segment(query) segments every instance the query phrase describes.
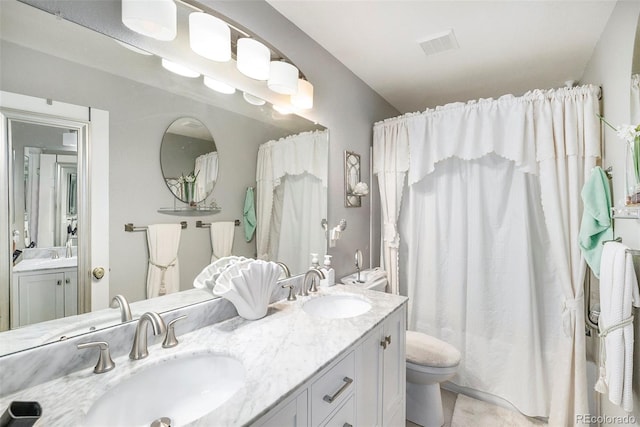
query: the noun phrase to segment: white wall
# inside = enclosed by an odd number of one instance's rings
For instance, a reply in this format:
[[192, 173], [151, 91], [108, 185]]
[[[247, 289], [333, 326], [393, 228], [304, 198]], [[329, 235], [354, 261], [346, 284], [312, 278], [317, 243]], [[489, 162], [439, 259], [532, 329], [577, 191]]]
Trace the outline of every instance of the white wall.
[[[581, 82], [601, 85], [603, 89], [602, 112], [609, 122], [617, 125], [630, 123], [630, 80], [635, 37], [640, 11], [640, 2], [628, 0], [618, 2], [587, 66]], [[623, 186], [624, 164], [624, 144], [611, 129], [604, 127], [604, 144], [603, 167], [613, 166], [613, 199], [616, 204], [624, 197]], [[634, 374], [634, 413], [636, 420], [636, 425], [640, 425], [640, 310], [635, 309], [635, 328]], [[640, 220], [619, 219], [615, 221], [615, 235], [622, 238], [624, 243], [630, 247], [640, 249]], [[626, 414], [623, 410], [609, 403], [607, 397], [602, 397], [602, 414], [612, 416]], [[589, 340], [588, 345], [593, 346], [597, 344], [594, 340]], [[614, 423], [606, 423], [602, 425], [617, 425]]]

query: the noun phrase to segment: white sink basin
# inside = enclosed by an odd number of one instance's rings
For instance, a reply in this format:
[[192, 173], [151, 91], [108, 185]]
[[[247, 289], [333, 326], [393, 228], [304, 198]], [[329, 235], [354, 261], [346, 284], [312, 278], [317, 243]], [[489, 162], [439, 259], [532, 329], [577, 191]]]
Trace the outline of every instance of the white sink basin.
[[354, 317], [365, 313], [371, 309], [371, 304], [361, 297], [354, 295], [327, 295], [310, 300], [303, 305], [303, 310], [310, 315], [330, 319], [338, 319]]
[[169, 359], [147, 368], [122, 381], [98, 398], [88, 411], [84, 425], [89, 426], [150, 426], [155, 420], [165, 417], [169, 418], [173, 426], [184, 425], [200, 418], [221, 405], [243, 386], [245, 381], [245, 371], [241, 362], [231, 357], [211, 354], [197, 354], [175, 359]]

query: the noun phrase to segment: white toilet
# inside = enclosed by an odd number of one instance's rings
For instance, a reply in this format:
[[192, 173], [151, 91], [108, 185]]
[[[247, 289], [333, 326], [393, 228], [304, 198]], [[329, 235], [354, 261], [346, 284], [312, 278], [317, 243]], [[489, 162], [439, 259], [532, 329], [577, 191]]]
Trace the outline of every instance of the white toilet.
[[[413, 331], [406, 331], [406, 418], [413, 423], [426, 427], [441, 427], [444, 423], [444, 419], [440, 389], [440, 383], [450, 379], [456, 372], [462, 356], [457, 349], [443, 341], [425, 334]], [[378, 267], [371, 269], [360, 271], [360, 282], [357, 281], [357, 273], [342, 278], [341, 283], [348, 285], [361, 286], [368, 289], [384, 292], [387, 286], [386, 272]]]
[[406, 418], [413, 423], [426, 427], [441, 427], [444, 423], [444, 419], [440, 387], [440, 383], [449, 379], [455, 374], [461, 358], [461, 354], [457, 349], [443, 341], [419, 332], [406, 331], [406, 379], [407, 383], [406, 396]]

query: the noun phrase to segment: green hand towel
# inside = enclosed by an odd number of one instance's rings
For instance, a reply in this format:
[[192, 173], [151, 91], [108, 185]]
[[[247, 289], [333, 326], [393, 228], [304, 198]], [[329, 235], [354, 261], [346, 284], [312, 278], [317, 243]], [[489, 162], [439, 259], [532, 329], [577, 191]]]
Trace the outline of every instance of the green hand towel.
[[606, 173], [599, 167], [594, 167], [581, 192], [584, 208], [579, 234], [579, 245], [587, 263], [596, 277], [599, 277], [601, 256], [603, 247], [603, 241], [613, 239], [613, 231], [610, 211], [611, 203], [611, 197], [609, 183]]
[[257, 221], [256, 217], [254, 201], [254, 191], [252, 187], [248, 187], [246, 193], [243, 212], [244, 222], [244, 226], [245, 238], [247, 242], [251, 241], [256, 228]]

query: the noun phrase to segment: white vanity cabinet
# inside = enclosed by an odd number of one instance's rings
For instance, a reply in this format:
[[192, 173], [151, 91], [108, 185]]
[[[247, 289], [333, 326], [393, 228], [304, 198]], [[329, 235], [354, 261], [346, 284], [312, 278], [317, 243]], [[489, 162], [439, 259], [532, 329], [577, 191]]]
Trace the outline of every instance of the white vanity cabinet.
[[14, 273], [11, 297], [11, 329], [39, 322], [56, 319], [77, 314], [77, 268], [65, 268], [42, 271], [29, 271]]
[[315, 427], [382, 426], [405, 426], [405, 322], [406, 312], [403, 306], [343, 353], [337, 360], [317, 374], [300, 388], [298, 392], [280, 404], [255, 423], [253, 427], [292, 427], [311, 426]]
[[[356, 393], [356, 408], [358, 420], [358, 425], [369, 426], [405, 426], [406, 367], [405, 362], [406, 355], [405, 316], [405, 310], [398, 310], [387, 318], [384, 322], [367, 335], [364, 340], [356, 349], [356, 364], [357, 368], [356, 379], [357, 388]], [[371, 402], [381, 402], [373, 408]]]

